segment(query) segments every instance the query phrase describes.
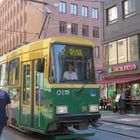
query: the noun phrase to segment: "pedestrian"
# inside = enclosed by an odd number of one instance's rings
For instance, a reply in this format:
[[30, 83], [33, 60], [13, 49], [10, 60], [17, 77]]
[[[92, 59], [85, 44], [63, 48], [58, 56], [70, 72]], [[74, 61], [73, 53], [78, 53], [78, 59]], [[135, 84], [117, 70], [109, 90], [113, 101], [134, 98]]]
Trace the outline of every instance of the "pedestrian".
[[125, 92], [126, 92], [124, 88], [121, 90], [120, 103], [120, 114], [124, 114], [125, 112]]
[[7, 92], [3, 90], [0, 89], [0, 138], [2, 133], [2, 132], [6, 122], [6, 112], [7, 110], [7, 114], [8, 118], [7, 121], [7, 125], [8, 127], [11, 123], [12, 125], [12, 110], [10, 98]]
[[120, 113], [120, 102], [121, 90], [120, 89], [116, 92], [115, 93], [116, 97], [115, 95], [114, 106], [114, 112], [118, 112], [119, 111]]

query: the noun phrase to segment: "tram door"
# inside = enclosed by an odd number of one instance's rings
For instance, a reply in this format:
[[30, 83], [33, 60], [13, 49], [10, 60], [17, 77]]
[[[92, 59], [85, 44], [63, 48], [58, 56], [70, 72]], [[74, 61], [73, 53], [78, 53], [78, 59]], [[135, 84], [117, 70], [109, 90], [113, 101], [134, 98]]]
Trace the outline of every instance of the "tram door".
[[34, 85], [33, 66], [33, 61], [28, 61], [30, 62], [26, 62], [22, 63], [22, 81], [21, 96], [22, 94], [21, 99], [21, 123], [23, 126], [32, 127], [33, 127], [33, 122], [34, 110], [33, 106], [34, 98], [33, 94], [34, 95], [33, 85]]
[[44, 60], [42, 59], [37, 59], [39, 60], [35, 60], [34, 63], [34, 118], [33, 125], [34, 123], [34, 128], [42, 130], [40, 129], [44, 129], [45, 125], [44, 127], [45, 123], [43, 122], [44, 118], [42, 114], [42, 113], [44, 110]]

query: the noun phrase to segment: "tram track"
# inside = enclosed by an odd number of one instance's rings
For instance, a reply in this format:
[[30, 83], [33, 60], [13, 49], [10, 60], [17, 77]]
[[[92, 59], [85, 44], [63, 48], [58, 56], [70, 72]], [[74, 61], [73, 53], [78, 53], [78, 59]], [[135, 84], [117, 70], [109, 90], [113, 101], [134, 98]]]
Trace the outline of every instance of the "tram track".
[[140, 137], [130, 135], [118, 132], [107, 130], [99, 128], [98, 129], [98, 130], [110, 133], [119, 135], [131, 138], [134, 138], [140, 140]]
[[[104, 131], [104, 132], [111, 133], [111, 134], [116, 134], [121, 136], [124, 136], [129, 138], [134, 138], [140, 140], [140, 136], [135, 136], [136, 135], [126, 134], [126, 133], [123, 133], [123, 131], [122, 132], [117, 132], [117, 130], [116, 131], [108, 130], [104, 128], [99, 127], [97, 128], [97, 132], [99, 130], [99, 131]], [[102, 121], [102, 125], [103, 123], [117, 124], [113, 122], [105, 122], [105, 121]], [[119, 122], [118, 125], [122, 125], [122, 126], [129, 126], [128, 124], [120, 124]], [[130, 126], [130, 127], [134, 127], [134, 126]], [[135, 126], [136, 127], [136, 126]], [[129, 132], [128, 133], [129, 133]]]

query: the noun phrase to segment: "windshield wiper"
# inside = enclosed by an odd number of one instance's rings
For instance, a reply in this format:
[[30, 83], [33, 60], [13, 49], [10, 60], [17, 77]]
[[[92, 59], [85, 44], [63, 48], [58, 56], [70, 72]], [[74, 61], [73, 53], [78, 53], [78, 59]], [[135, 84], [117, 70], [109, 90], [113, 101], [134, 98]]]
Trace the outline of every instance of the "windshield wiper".
[[84, 82], [77, 92], [78, 95], [84, 88], [86, 84]]

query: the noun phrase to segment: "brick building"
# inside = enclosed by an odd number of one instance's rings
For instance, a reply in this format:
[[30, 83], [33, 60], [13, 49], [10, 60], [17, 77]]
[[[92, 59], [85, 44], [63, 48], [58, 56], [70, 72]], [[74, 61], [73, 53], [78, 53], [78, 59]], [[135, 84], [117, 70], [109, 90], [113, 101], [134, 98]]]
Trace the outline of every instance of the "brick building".
[[[101, 22], [102, 12], [100, 12], [100, 8], [102, 8], [102, 2], [97, 0], [94, 2], [86, 0], [87, 1], [79, 0], [60, 0], [62, 1], [56, 0], [36, 0], [36, 2], [32, 2], [27, 0], [3, 0], [0, 4], [0, 56], [11, 50], [15, 48], [23, 42], [26, 41], [33, 41], [54, 36], [66, 36], [79, 37], [83, 37], [92, 41], [96, 44], [96, 48], [94, 49], [95, 65], [97, 72], [102, 69], [102, 60], [101, 58], [102, 54], [100, 41], [101, 39], [101, 26], [102, 28]], [[41, 1], [48, 4], [46, 5], [42, 3], [38, 3], [37, 1]]]

